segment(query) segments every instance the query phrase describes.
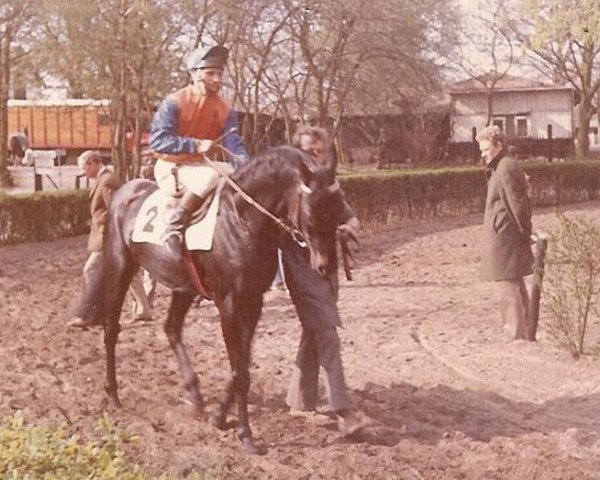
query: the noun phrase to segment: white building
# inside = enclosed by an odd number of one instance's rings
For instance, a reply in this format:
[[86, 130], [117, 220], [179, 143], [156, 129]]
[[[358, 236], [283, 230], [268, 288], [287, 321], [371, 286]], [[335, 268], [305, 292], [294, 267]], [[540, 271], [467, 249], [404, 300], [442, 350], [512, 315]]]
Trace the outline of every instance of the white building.
[[[551, 85], [511, 76], [506, 76], [496, 84], [491, 94], [491, 123], [498, 125], [506, 134], [509, 140], [520, 139], [547, 139], [550, 132], [554, 139], [574, 139], [574, 122], [573, 111], [574, 93], [571, 87]], [[473, 142], [473, 134], [485, 126], [488, 118], [488, 94], [482, 83], [473, 79], [454, 83], [449, 90], [451, 98], [450, 124], [451, 128], [451, 142]]]

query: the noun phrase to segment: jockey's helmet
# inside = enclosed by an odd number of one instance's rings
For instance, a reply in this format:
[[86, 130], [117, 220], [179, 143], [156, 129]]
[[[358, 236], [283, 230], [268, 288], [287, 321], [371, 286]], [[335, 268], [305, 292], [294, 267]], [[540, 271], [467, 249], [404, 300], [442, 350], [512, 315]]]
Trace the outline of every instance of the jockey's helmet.
[[186, 66], [189, 71], [193, 70], [209, 68], [215, 68], [223, 70], [225, 69], [226, 64], [229, 52], [227, 48], [219, 45], [211, 47], [201, 48], [192, 51], [188, 56], [186, 60]]

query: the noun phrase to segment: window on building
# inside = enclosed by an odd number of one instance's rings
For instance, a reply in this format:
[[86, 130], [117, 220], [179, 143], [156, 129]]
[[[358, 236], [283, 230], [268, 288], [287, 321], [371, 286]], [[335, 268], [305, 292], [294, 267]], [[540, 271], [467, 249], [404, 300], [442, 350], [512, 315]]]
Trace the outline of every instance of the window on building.
[[516, 120], [516, 133], [518, 137], [525, 137], [529, 136], [528, 125], [528, 121], [527, 117], [517, 117]]

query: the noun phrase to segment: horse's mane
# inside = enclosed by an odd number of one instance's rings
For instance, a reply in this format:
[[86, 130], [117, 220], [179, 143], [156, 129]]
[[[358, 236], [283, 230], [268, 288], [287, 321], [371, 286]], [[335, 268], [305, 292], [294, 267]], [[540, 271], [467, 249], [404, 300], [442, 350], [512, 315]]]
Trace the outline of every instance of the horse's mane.
[[244, 190], [249, 192], [258, 187], [275, 190], [307, 182], [312, 192], [305, 205], [313, 221], [315, 228], [320, 229], [336, 227], [340, 212], [343, 207], [344, 198], [339, 188], [330, 188], [334, 181], [333, 172], [330, 167], [321, 165], [311, 156], [292, 146], [279, 146], [267, 149], [254, 157], [232, 175], [232, 179]]
[[250, 188], [254, 185], [258, 184], [265, 185], [289, 184], [298, 181], [302, 162], [304, 158], [303, 152], [291, 146], [279, 146], [269, 148], [255, 156], [232, 175], [232, 179], [243, 188]]

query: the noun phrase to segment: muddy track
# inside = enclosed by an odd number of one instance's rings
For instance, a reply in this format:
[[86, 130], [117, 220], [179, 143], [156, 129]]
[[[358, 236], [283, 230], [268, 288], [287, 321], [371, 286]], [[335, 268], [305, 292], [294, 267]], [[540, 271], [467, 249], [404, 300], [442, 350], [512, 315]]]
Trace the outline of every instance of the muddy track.
[[[497, 303], [492, 286], [477, 281], [479, 216], [409, 222], [362, 235], [353, 282], [342, 281], [339, 307], [345, 328], [340, 331], [347, 380], [358, 407], [373, 419], [372, 426], [351, 440], [338, 437], [335, 424], [315, 425], [289, 416], [285, 404], [285, 391], [299, 336], [299, 323], [284, 291], [268, 292], [254, 343], [251, 376], [251, 423], [258, 441], [270, 449], [265, 457], [243, 457], [234, 428], [221, 432], [188, 415], [185, 389], [161, 325], [168, 306], [168, 291], [159, 288], [155, 323], [131, 324], [129, 305], [125, 308], [117, 352], [122, 411], [108, 413], [120, 427], [140, 436], [140, 443], [125, 446], [128, 454], [152, 473], [170, 472], [183, 478], [195, 469], [217, 478], [504, 479], [600, 479], [600, 366], [594, 357], [575, 362], [552, 345], [544, 329], [547, 319], [543, 304], [538, 343], [512, 342], [499, 325]], [[64, 327], [78, 291], [81, 270], [85, 257], [85, 237], [45, 243], [0, 248], [0, 417], [22, 409], [30, 422], [64, 422], [85, 438], [93, 436], [95, 423], [105, 410], [103, 341], [100, 331], [72, 332]], [[215, 307], [202, 304], [191, 309], [183, 335], [209, 410], [214, 407], [229, 371]], [[557, 224], [552, 212], [539, 211], [533, 225], [547, 229]], [[596, 215], [598, 204], [579, 205], [578, 211]], [[229, 418], [235, 426], [234, 411]]]

